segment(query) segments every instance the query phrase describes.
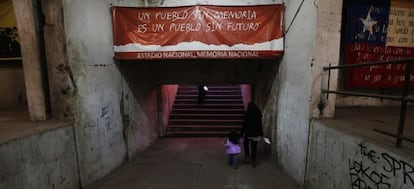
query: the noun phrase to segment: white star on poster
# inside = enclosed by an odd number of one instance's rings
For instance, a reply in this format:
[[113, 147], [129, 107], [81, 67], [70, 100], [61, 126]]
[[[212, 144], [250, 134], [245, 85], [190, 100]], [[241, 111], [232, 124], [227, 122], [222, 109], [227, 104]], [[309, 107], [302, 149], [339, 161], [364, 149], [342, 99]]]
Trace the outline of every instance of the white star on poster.
[[369, 31], [367, 32], [369, 32], [368, 39], [372, 39], [374, 36], [373, 29], [374, 25], [378, 23], [378, 22], [372, 19], [371, 16], [371, 12], [373, 9], [372, 5], [368, 12], [366, 18], [360, 18], [360, 20], [364, 26], [363, 28], [363, 32]]

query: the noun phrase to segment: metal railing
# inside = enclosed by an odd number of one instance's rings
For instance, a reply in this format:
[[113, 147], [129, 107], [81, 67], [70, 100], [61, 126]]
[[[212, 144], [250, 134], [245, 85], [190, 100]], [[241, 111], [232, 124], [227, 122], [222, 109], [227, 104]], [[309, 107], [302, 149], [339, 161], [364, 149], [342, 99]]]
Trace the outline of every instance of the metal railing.
[[[414, 98], [409, 98], [408, 93], [409, 93], [410, 81], [412, 66], [414, 62], [414, 58], [407, 59], [395, 60], [387, 61], [383, 61], [371, 62], [355, 64], [334, 66], [323, 67], [323, 71], [328, 71], [328, 82], [327, 89], [322, 89], [322, 93], [326, 93], [328, 96], [330, 93], [335, 94], [354, 96], [359, 96], [377, 98], [392, 100], [401, 102], [399, 119], [399, 123], [398, 127], [397, 134], [392, 133], [378, 129], [374, 129], [374, 131], [396, 138], [396, 146], [401, 147], [402, 140], [405, 140], [414, 143], [414, 139], [411, 139], [403, 135], [405, 123], [407, 107], [407, 102], [414, 102]], [[383, 65], [387, 65], [390, 64], [406, 64], [404, 83], [402, 90], [402, 96], [389, 95], [385, 95], [373, 93], [356, 92], [348, 91], [341, 91], [329, 90], [330, 74], [331, 70], [336, 69], [343, 69], [361, 67], [368, 66]]]
[[0, 62], [3, 61], [11, 61], [22, 60], [22, 57], [9, 57], [7, 58], [0, 58]]

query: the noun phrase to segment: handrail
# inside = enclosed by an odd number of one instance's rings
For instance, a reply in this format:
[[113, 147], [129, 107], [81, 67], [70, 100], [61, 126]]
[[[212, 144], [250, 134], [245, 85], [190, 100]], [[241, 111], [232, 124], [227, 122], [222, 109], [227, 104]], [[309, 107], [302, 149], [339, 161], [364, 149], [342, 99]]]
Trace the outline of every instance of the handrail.
[[22, 57], [9, 57], [7, 58], [0, 58], [0, 61], [11, 61], [18, 60], [22, 60]]
[[[322, 92], [325, 93], [330, 93], [343, 95], [356, 96], [370, 97], [377, 98], [385, 99], [390, 100], [401, 101], [403, 98], [401, 96], [387, 95], [383, 95], [371, 93], [354, 92], [344, 91], [335, 91], [322, 89]], [[407, 97], [406, 100], [410, 102], [414, 102], [414, 98], [411, 98]]]
[[[399, 121], [398, 129], [396, 134], [390, 133], [382, 130], [374, 129], [374, 131], [390, 136], [395, 137], [396, 139], [396, 146], [401, 148], [402, 140], [405, 140], [414, 143], [414, 140], [406, 137], [403, 134], [405, 122], [407, 105], [408, 102], [414, 102], [414, 98], [409, 98], [408, 95], [410, 85], [410, 81], [412, 65], [414, 62], [414, 58], [406, 58], [408, 59], [403, 59], [384, 61], [378, 61], [353, 64], [323, 67], [323, 71], [328, 71], [330, 75], [330, 71], [334, 69], [342, 69], [359, 67], [380, 65], [395, 64], [406, 64], [404, 83], [402, 94], [401, 96], [387, 95], [378, 94], [374, 93], [367, 93], [347, 91], [341, 91], [329, 90], [329, 84], [327, 89], [321, 89], [321, 93], [331, 94], [329, 93], [337, 94], [355, 96], [360, 96], [378, 98], [399, 101], [401, 101]], [[330, 77], [328, 79], [328, 84], [330, 81]]]
[[354, 64], [352, 64], [333, 66], [322, 67], [324, 71], [328, 70], [346, 68], [350, 68], [367, 66], [380, 65], [385, 65], [394, 63], [397, 64], [410, 64], [414, 63], [414, 58], [409, 58], [405, 59], [392, 60], [384, 61], [377, 61]]

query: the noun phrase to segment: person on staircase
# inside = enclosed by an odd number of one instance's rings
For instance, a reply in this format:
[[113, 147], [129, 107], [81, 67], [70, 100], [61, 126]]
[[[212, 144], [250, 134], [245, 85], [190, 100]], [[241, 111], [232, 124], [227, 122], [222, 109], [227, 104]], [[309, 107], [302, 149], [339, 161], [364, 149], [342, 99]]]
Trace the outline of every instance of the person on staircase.
[[257, 155], [256, 157], [257, 151], [257, 145], [260, 139], [263, 135], [262, 122], [262, 114], [260, 110], [254, 102], [250, 102], [248, 105], [244, 118], [240, 133], [243, 137], [244, 143], [244, 150], [245, 156], [244, 163], [248, 163], [252, 162], [253, 167], [257, 167]]
[[208, 89], [206, 85], [202, 84], [200, 84], [197, 86], [198, 90], [198, 104], [203, 104], [204, 102], [205, 97]]

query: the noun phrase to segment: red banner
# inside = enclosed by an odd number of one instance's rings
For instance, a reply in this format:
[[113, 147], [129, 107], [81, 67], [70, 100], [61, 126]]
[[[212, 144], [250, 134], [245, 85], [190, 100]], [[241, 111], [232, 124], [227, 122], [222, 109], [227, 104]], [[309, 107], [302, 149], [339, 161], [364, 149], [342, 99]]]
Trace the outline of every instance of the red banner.
[[212, 6], [166, 7], [140, 8], [112, 7], [114, 43], [115, 58], [120, 59], [180, 59], [203, 58], [261, 58], [278, 57], [282, 55], [283, 51], [283, 5], [279, 4], [275, 5], [243, 6], [232, 7], [228, 6]]

